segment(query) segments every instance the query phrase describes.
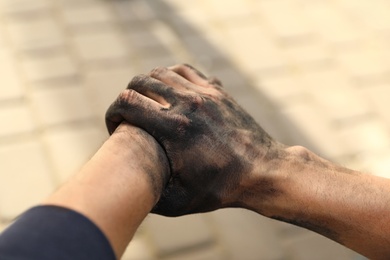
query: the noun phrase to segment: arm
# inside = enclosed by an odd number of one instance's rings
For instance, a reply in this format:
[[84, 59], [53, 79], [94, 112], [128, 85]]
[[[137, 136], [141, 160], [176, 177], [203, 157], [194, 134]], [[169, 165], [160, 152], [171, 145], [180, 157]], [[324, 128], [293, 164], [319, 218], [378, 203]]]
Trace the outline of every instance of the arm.
[[127, 88], [109, 108], [106, 114], [106, 123], [110, 134], [124, 120], [146, 130], [162, 145], [170, 162], [172, 176], [160, 199], [151, 212], [169, 216], [174, 216], [209, 211], [225, 207], [243, 207], [272, 218], [284, 221], [310, 229], [368, 256], [377, 259], [387, 259], [390, 254], [390, 192], [390, 180], [360, 173], [340, 167], [317, 156], [302, 147], [288, 147], [274, 140], [224, 91], [220, 81], [208, 78], [189, 65], [179, 65], [168, 68], [156, 68], [147, 75], [141, 75], [134, 78]]
[[252, 187], [247, 187], [254, 194], [246, 198], [245, 203], [246, 207], [269, 217], [280, 220], [306, 228], [321, 234], [354, 250], [372, 259], [389, 259], [390, 252], [390, 180], [372, 175], [364, 174], [344, 168], [321, 158], [303, 147], [292, 147], [285, 149], [284, 157], [275, 159], [272, 171], [272, 181], [266, 184], [272, 186], [272, 191], [268, 195], [269, 199], [264, 199], [264, 189], [259, 188], [264, 179], [264, 173], [253, 173]]
[[80, 213], [87, 217], [101, 229], [108, 239], [119, 259], [140, 224], [158, 200], [161, 192], [169, 176], [169, 167], [164, 152], [154, 139], [143, 131], [123, 123], [117, 130], [103, 145], [100, 149], [84, 167], [79, 173], [74, 176], [44, 202], [45, 205], [55, 205], [71, 209]]

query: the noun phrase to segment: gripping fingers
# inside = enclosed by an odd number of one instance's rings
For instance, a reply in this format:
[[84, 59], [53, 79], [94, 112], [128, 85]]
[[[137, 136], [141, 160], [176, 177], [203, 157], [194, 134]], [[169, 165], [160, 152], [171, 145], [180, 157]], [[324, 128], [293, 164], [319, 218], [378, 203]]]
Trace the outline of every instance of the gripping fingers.
[[155, 79], [162, 82], [167, 85], [171, 86], [173, 88], [178, 92], [187, 93], [187, 94], [199, 91], [199, 86], [190, 81], [177, 73], [174, 71], [164, 67], [157, 67], [150, 72], [150, 76]]
[[222, 83], [218, 78], [214, 77], [210, 77], [208, 80], [210, 84], [214, 85], [218, 85], [219, 87], [223, 87], [223, 84]]
[[138, 75], [132, 79], [127, 88], [132, 89], [143, 95], [152, 99], [159, 103], [166, 108], [168, 108], [173, 105], [181, 98], [185, 96], [185, 95], [176, 89], [169, 85], [165, 84], [157, 78], [155, 78], [145, 75]]
[[205, 87], [210, 87], [210, 84], [214, 84], [218, 81], [217, 85], [221, 86], [220, 81], [215, 78], [211, 78], [211, 79], [207, 78], [204, 74], [190, 65], [186, 64], [178, 64], [180, 65], [176, 65], [169, 67], [169, 69], [175, 72], [194, 84]]
[[144, 129], [150, 133], [156, 125], [160, 124], [160, 128], [162, 126], [161, 121], [164, 117], [164, 108], [162, 105], [151, 99], [142, 95], [131, 89], [130, 90], [126, 90], [121, 93], [114, 103], [110, 106], [105, 115], [106, 123], [110, 136], [120, 124], [122, 121], [126, 121], [131, 124]]

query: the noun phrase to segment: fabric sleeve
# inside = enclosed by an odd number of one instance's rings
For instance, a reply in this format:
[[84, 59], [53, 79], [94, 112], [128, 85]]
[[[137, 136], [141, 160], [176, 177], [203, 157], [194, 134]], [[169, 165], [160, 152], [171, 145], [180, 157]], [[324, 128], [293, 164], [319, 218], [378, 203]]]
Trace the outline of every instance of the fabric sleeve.
[[56, 206], [38, 206], [28, 210], [19, 217], [16, 221], [0, 234], [0, 259], [3, 260], [47, 260], [70, 260], [68, 259], [77, 260], [93, 259], [102, 260], [115, 260], [115, 255], [111, 246], [108, 240], [99, 228], [90, 220], [81, 214], [69, 209]]

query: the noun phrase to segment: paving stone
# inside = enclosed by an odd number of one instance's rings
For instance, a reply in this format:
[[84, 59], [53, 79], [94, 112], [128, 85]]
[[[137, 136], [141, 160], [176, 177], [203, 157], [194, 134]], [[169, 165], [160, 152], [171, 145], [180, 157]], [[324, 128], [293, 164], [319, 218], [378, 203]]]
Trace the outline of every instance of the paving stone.
[[67, 8], [61, 9], [60, 15], [62, 19], [65, 24], [72, 27], [76, 26], [80, 26], [93, 24], [110, 23], [115, 21], [113, 15], [104, 3], [100, 2], [95, 3], [90, 5], [83, 5], [76, 8]]
[[34, 140], [19, 143], [3, 144], [0, 147], [0, 156], [1, 160], [0, 169], [0, 176], [1, 180], [0, 187], [0, 212], [3, 218], [7, 219], [11, 219], [28, 208], [38, 203], [52, 192], [54, 187], [52, 182], [51, 173], [47, 163], [47, 159], [44, 153], [42, 145]]
[[27, 79], [31, 82], [43, 81], [48, 80], [58, 80], [70, 78], [74, 78], [77, 76], [78, 72], [76, 64], [73, 61], [67, 54], [63, 53], [58, 53], [56, 54], [43, 57], [45, 58], [40, 58], [33, 56], [23, 55], [21, 63], [23, 68]]
[[225, 55], [224, 51], [220, 49], [213, 46], [212, 42], [206, 41], [202, 36], [194, 34], [189, 34], [182, 38], [183, 43], [189, 53], [191, 53], [195, 58], [194, 62], [206, 66], [210, 69], [213, 67], [213, 64], [218, 63], [223, 60]]
[[90, 125], [82, 126], [66, 127], [59, 129], [50, 129], [44, 132], [43, 140], [49, 152], [49, 157], [57, 174], [57, 179], [61, 184], [68, 179], [70, 175], [77, 173], [81, 168], [92, 156], [100, 147], [108, 136], [109, 135], [96, 126]]
[[[212, 16], [212, 12], [207, 12], [210, 10], [206, 10], [200, 6], [189, 6], [186, 8], [180, 9], [176, 11], [176, 7], [167, 8], [169, 15], [174, 17], [174, 19], [169, 19], [169, 21], [175, 21], [178, 26], [181, 22], [187, 26], [180, 28], [188, 28], [188, 24], [191, 29], [186, 33], [190, 34], [195, 32], [198, 33], [202, 32], [207, 33], [215, 27], [213, 23], [215, 18]], [[217, 30], [213, 30], [214, 34]], [[205, 13], [210, 14], [205, 16]]]
[[74, 48], [78, 55], [83, 61], [96, 62], [107, 59], [115, 59], [127, 57], [128, 51], [123, 40], [120, 34], [116, 31], [106, 31], [106, 32], [86, 34], [82, 34], [76, 35], [72, 38]]
[[151, 2], [140, 0], [134, 0], [132, 1], [114, 1], [110, 3], [117, 14], [119, 19], [127, 22], [132, 21], [136, 21], [141, 22], [145, 21], [147, 22], [155, 20], [157, 18], [156, 13], [159, 10], [156, 10], [161, 4], [164, 5], [164, 3], [153, 2], [151, 5]]
[[274, 108], [269, 101], [259, 95], [255, 90], [248, 86], [246, 91], [239, 95], [235, 95], [234, 97], [237, 102], [245, 111], [251, 115], [254, 119], [263, 129], [269, 133], [272, 133], [272, 137], [280, 136], [280, 129], [281, 125], [279, 124], [279, 120], [276, 115]]
[[0, 109], [0, 122], [2, 122], [2, 126], [0, 129], [0, 136], [13, 135], [26, 132], [32, 132], [35, 128], [35, 124], [33, 120], [30, 108], [24, 104], [16, 104], [12, 105], [4, 106]]
[[390, 10], [390, 6], [388, 2], [380, 0], [372, 1], [363, 0], [361, 1], [341, 0], [337, 3], [348, 12], [355, 16], [357, 21], [362, 24], [367, 25], [370, 29], [379, 30], [386, 30], [390, 28], [390, 20], [388, 14]]
[[137, 11], [132, 8], [131, 7], [131, 1], [111, 1], [110, 4], [116, 18], [125, 25], [128, 25], [134, 23], [140, 25], [139, 20], [137, 17], [136, 12]]
[[180, 0], [165, 0], [164, 2], [168, 5], [169, 5], [173, 8], [180, 10], [185, 9], [191, 9], [191, 7], [186, 3]]
[[145, 30], [135, 31], [131, 29], [131, 33], [129, 33], [128, 38], [128, 40], [132, 47], [131, 48], [138, 51], [143, 52], [145, 56], [148, 55], [163, 54], [168, 55], [166, 54], [170, 54], [170, 50], [166, 47], [160, 38], [153, 32], [151, 27], [149, 25]]
[[169, 56], [162, 55], [164, 56], [162, 56], [146, 57], [140, 60], [139, 61], [139, 68], [142, 73], [148, 72], [152, 70], [154, 68], [160, 66], [166, 67], [174, 65], [182, 62], [184, 61], [175, 57]]
[[202, 250], [191, 251], [176, 255], [176, 256], [164, 258], [164, 259], [175, 260], [219, 260], [226, 259], [226, 256], [224, 256], [219, 248], [215, 247], [211, 247], [211, 248], [202, 249]]
[[211, 231], [202, 215], [192, 215], [176, 218], [170, 218], [152, 215], [145, 224], [146, 231], [150, 237], [153, 245], [156, 249], [158, 255], [167, 257], [174, 254], [178, 251], [183, 251], [200, 247], [213, 243], [213, 239]]
[[50, 6], [49, 1], [47, 0], [36, 0], [32, 1], [28, 0], [4, 0], [0, 1], [0, 12], [6, 14], [13, 14], [29, 12], [44, 11], [46, 11]]
[[[286, 60], [281, 54], [280, 50], [276, 41], [271, 38], [256, 25], [251, 26], [242, 26], [232, 27], [227, 30], [227, 35], [226, 42], [230, 47], [230, 51], [235, 59], [237, 59], [238, 65], [244, 71], [256, 71], [270, 69], [277, 69], [286, 65]], [[255, 34], [257, 38], [253, 38]]]
[[185, 51], [185, 50], [181, 41], [173, 30], [169, 26], [164, 23], [159, 21], [156, 21], [151, 24], [151, 30], [156, 36], [156, 37], [167, 50], [167, 54], [176, 57], [186, 60], [191, 59], [191, 55]]
[[94, 116], [89, 99], [85, 90], [77, 86], [73, 86], [69, 87], [61, 87], [50, 89], [42, 89], [34, 91], [31, 96], [31, 100], [38, 119], [41, 124], [45, 126], [56, 124], [66, 123], [85, 120], [92, 118]]
[[[181, 9], [175, 6], [174, 9], [166, 4], [163, 10], [159, 9], [159, 17], [163, 17], [164, 20], [166, 20], [170, 27], [177, 33], [179, 37], [184, 37], [193, 35], [194, 36], [205, 36], [211, 32], [215, 33], [215, 30], [212, 30], [210, 23], [208, 23], [210, 21], [210, 17], [205, 17], [206, 21], [202, 20], [198, 22], [204, 26], [207, 22], [211, 29], [205, 32], [200, 35], [200, 27], [193, 23], [192, 20], [186, 19], [183, 17], [187, 17], [187, 12], [196, 17], [193, 13], [197, 13], [200, 14], [202, 10], [198, 11], [196, 10], [199, 8], [187, 10], [189, 7]], [[166, 1], [163, 2], [166, 3]]]
[[153, 260], [157, 258], [154, 255], [153, 248], [151, 248], [150, 244], [146, 237], [142, 235], [136, 235], [132, 240], [128, 246], [121, 259], [124, 260]]
[[388, 98], [390, 95], [390, 83], [385, 83], [387, 84], [382, 84], [378, 85], [370, 86], [363, 88], [358, 89], [359, 93], [365, 97], [367, 101], [374, 109], [385, 121], [388, 126], [390, 126], [390, 113], [388, 113], [389, 103]]
[[157, 18], [157, 12], [160, 10], [157, 10], [158, 6], [165, 3], [154, 3], [151, 5], [146, 1], [112, 1], [110, 4], [115, 12], [118, 19], [127, 23], [131, 23], [133, 22], [139, 25], [140, 23], [144, 22], [148, 22]]
[[387, 178], [390, 178], [390, 149], [385, 149], [387, 150], [376, 152], [371, 152], [366, 154], [360, 158], [360, 161], [363, 161], [362, 165], [360, 170], [367, 173]]
[[0, 71], [2, 72], [0, 88], [1, 89], [0, 94], [0, 100], [5, 99], [10, 99], [19, 98], [23, 96], [23, 86], [18, 73], [17, 69], [17, 65], [13, 57], [11, 52], [5, 51], [0, 50]]
[[98, 4], [102, 1], [99, 0], [56, 0], [55, 3], [58, 7], [59, 9], [63, 10], [67, 8], [78, 8], [91, 5]]
[[324, 69], [312, 71], [307, 71], [306, 73], [302, 73], [300, 78], [306, 93], [308, 93], [313, 100], [329, 117], [333, 121], [339, 121], [348, 118], [362, 116], [371, 113], [371, 109], [368, 103], [365, 99], [365, 97], [355, 91], [351, 80], [347, 77], [339, 70], [332, 68]]
[[293, 73], [285, 73], [277, 76], [273, 75], [266, 75], [259, 77], [255, 85], [258, 90], [265, 95], [271, 99], [271, 101], [280, 106], [286, 105], [290, 103], [296, 98], [302, 96], [304, 92], [304, 87], [302, 83], [298, 77]]
[[349, 149], [349, 147], [343, 146], [339, 137], [335, 135], [335, 130], [333, 126], [329, 124], [330, 120], [325, 111], [319, 108], [313, 103], [306, 99], [299, 103], [297, 102], [286, 107], [280, 112], [285, 120], [283, 123], [285, 128], [289, 129], [290, 139], [295, 140], [294, 144], [302, 145], [319, 154], [328, 158], [336, 158], [341, 155], [350, 153], [354, 149]]
[[375, 75], [386, 73], [389, 71], [390, 63], [388, 62], [389, 54], [380, 50], [374, 45], [359, 44], [355, 47], [337, 53], [336, 58], [337, 62], [344, 68], [353, 76], [357, 78], [363, 78]]
[[279, 37], [285, 40], [288, 40], [288, 38], [299, 38], [308, 36], [312, 33], [312, 29], [310, 27], [311, 24], [305, 20], [305, 15], [300, 9], [296, 2], [292, 1], [280, 0], [275, 0], [273, 1], [259, 1], [260, 11], [266, 22], [270, 24], [272, 32], [276, 34]]
[[287, 44], [282, 50], [285, 55], [290, 59], [295, 66], [299, 66], [304, 69], [307, 67], [311, 68], [314, 66], [319, 66], [328, 64], [332, 62], [333, 58], [331, 54], [328, 50], [326, 46], [320, 41], [316, 40], [309, 40], [307, 41], [303, 41], [298, 44]]
[[[131, 80], [136, 75], [134, 67], [130, 66], [119, 67], [121, 68], [105, 69], [107, 68], [101, 69], [91, 70], [85, 73], [85, 84], [88, 90], [88, 91], [95, 101], [94, 106], [94, 110], [99, 117], [103, 118], [106, 111], [111, 104], [118, 97], [119, 93], [126, 89], [127, 86]], [[149, 71], [145, 71], [142, 73], [146, 73]]]
[[307, 18], [309, 23], [311, 23], [314, 31], [323, 39], [327, 42], [334, 44], [339, 44], [356, 40], [362, 36], [362, 28], [358, 28], [353, 25], [353, 21], [348, 20], [348, 16], [341, 12], [342, 10], [333, 7], [329, 1], [305, 1], [302, 9], [305, 14]]
[[[19, 50], [25, 51], [59, 47], [64, 45], [64, 38], [63, 31], [59, 24], [55, 21], [54, 17], [48, 15], [46, 16], [39, 16], [33, 19], [9, 19], [7, 23], [7, 31], [10, 36], [13, 45]], [[27, 33], [32, 32], [34, 33]]]
[[236, 209], [225, 209], [210, 213], [213, 220], [214, 227], [218, 233], [220, 239], [225, 250], [232, 259], [284, 259], [284, 254], [283, 250], [280, 246], [280, 242], [276, 236], [275, 231], [270, 223], [271, 220], [262, 217], [255, 213], [249, 211]]
[[222, 83], [225, 90], [234, 97], [241, 94], [241, 93], [249, 87], [250, 82], [249, 78], [245, 75], [244, 75], [238, 70], [229, 66], [224, 66], [220, 67], [212, 68], [206, 70], [204, 73], [208, 72], [206, 76], [211, 77], [217, 77]]
[[361, 122], [352, 123], [340, 128], [336, 134], [340, 137], [340, 141], [343, 146], [346, 146], [353, 151], [357, 152], [365, 152], [369, 153], [387, 148], [390, 144], [390, 136], [387, 128], [385, 124], [376, 118], [370, 118]]
[[225, 20], [230, 19], [236, 19], [241, 17], [245, 17], [253, 14], [253, 10], [247, 1], [239, 0], [233, 0], [225, 1], [223, 5], [221, 5], [221, 2], [217, 0], [210, 0], [212, 1], [207, 1], [207, 4], [211, 7], [209, 7], [212, 11], [213, 17], [217, 17], [217, 19], [221, 19]]
[[303, 236], [296, 237], [284, 242], [284, 244], [286, 247], [286, 252], [291, 256], [290, 260], [310, 260], [314, 259], [319, 260], [338, 259], [349, 260], [354, 260], [357, 255], [350, 250], [326, 238], [316, 234], [312, 233], [307, 235]]
[[2, 29], [4, 29], [2, 25], [0, 28], [0, 49], [2, 49], [2, 50], [7, 48], [5, 36], [4, 30]]

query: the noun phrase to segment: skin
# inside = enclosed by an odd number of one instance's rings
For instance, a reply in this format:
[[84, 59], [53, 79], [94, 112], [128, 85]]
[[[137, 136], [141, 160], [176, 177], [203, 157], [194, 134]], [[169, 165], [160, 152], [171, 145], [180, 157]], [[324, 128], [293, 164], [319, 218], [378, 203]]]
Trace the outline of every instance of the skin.
[[[389, 259], [390, 255], [390, 180], [383, 178], [354, 171], [341, 167], [318, 156], [303, 147], [292, 147], [287, 149], [288, 155], [282, 164], [279, 174], [279, 188], [282, 192], [281, 196], [276, 197], [268, 207], [272, 208], [266, 216], [306, 228], [323, 235], [371, 259]], [[265, 205], [259, 202], [259, 197], [248, 203], [252, 209], [258, 212]]]
[[[206, 78], [202, 73], [187, 65], [179, 65], [168, 68], [157, 68], [147, 75], [139, 75], [132, 80], [128, 87], [109, 108], [106, 114], [106, 124], [110, 133], [114, 133], [118, 125], [125, 121], [144, 130], [154, 137], [166, 154], [171, 176], [152, 212], [168, 216], [177, 216], [193, 213], [205, 212], [225, 207], [240, 207], [255, 211], [262, 215], [310, 229], [344, 245], [372, 259], [388, 259], [390, 255], [390, 180], [361, 173], [344, 168], [323, 159], [306, 149], [298, 146], [288, 147], [273, 140], [223, 89], [219, 80]], [[153, 181], [149, 178], [150, 186], [153, 187]]]
[[[222, 88], [218, 80], [209, 80], [199, 72], [188, 66], [177, 66], [169, 69], [165, 68], [154, 69], [149, 76], [145, 75], [136, 76], [129, 85], [108, 110], [106, 116], [106, 121], [109, 132], [113, 132], [118, 124], [124, 120], [145, 130], [155, 138], [165, 150], [170, 164], [172, 175], [162, 196], [152, 212], [168, 216], [178, 216], [192, 213], [205, 212], [224, 207], [237, 207], [243, 205], [240, 183], [246, 183], [254, 168], [259, 166], [253, 163], [254, 159], [269, 160], [277, 155], [281, 146], [270, 137]], [[269, 181], [265, 173], [265, 182]], [[227, 182], [232, 185], [220, 185]], [[259, 167], [266, 167], [265, 163]]]
[[120, 258], [138, 227], [159, 199], [160, 195], [170, 176], [168, 161], [163, 150], [153, 138], [144, 131], [127, 124], [121, 124], [114, 133], [82, 169], [82, 170], [70, 179], [59, 189], [42, 203], [45, 205], [55, 205], [69, 208], [86, 216], [100, 228], [109, 240], [118, 259]]

